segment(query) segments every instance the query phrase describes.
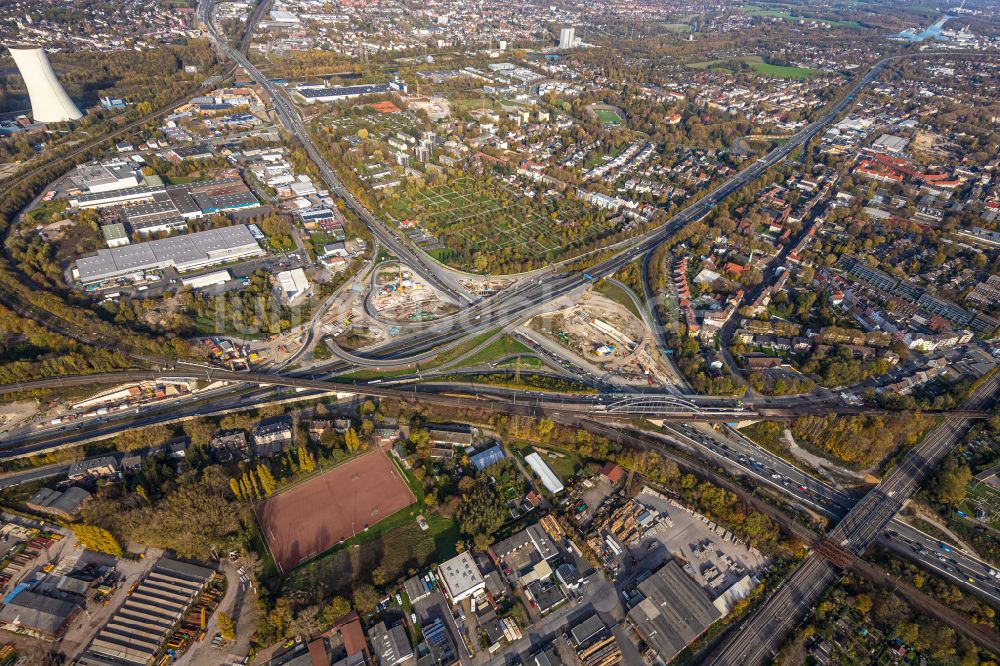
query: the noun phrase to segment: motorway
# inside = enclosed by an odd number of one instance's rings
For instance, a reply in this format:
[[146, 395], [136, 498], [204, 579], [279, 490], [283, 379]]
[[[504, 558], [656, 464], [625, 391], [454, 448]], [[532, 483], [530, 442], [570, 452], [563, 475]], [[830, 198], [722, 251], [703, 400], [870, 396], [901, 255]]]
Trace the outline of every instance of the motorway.
[[[933, 470], [945, 457], [971, 424], [969, 419], [962, 417], [948, 417], [905, 456], [901, 464], [890, 471], [879, 485], [854, 506], [827, 536], [833, 548], [843, 549], [847, 554], [860, 555], [877, 539], [905, 502]], [[753, 666], [764, 663], [776, 653], [791, 630], [808, 615], [825, 590], [840, 577], [840, 569], [814, 552], [738, 630], [709, 663], [721, 666]], [[1000, 373], [996, 373], [982, 383], [962, 405], [967, 409], [981, 409], [993, 403], [1000, 391]]]
[[[241, 66], [252, 79], [270, 96], [279, 120], [286, 130], [300, 142], [318, 169], [329, 190], [341, 198], [347, 205], [368, 227], [379, 243], [392, 252], [441, 292], [459, 304], [470, 303], [476, 300], [461, 285], [449, 270], [432, 262], [404, 241], [400, 234], [377, 218], [344, 186], [313, 143], [304, 123], [285, 90], [277, 86], [264, 76], [245, 56], [245, 50], [231, 48], [224, 38], [218, 34], [211, 14], [212, 0], [199, 0], [198, 14], [219, 50]], [[257, 6], [261, 13], [271, 6], [272, 0], [262, 0]], [[246, 34], [252, 34], [252, 30], [248, 29]], [[255, 20], [247, 25], [256, 25]]]
[[[807, 509], [837, 521], [841, 520], [857, 502], [857, 498], [835, 488], [761, 447], [738, 432], [725, 427], [721, 432], [712, 428], [681, 424], [666, 426], [668, 435], [660, 437], [734, 473], [748, 477], [758, 486], [770, 488], [792, 499], [792, 508]], [[990, 575], [991, 565], [951, 543], [944, 544], [951, 550], [942, 549], [940, 540], [912, 526], [898, 518], [893, 518], [879, 536], [880, 543], [949, 581], [973, 592], [994, 605], [1000, 605], [1000, 580]], [[657, 433], [645, 433], [651, 437], [657, 437]]]
[[[430, 261], [412, 247], [393, 229], [378, 219], [345, 188], [313, 143], [304, 123], [285, 90], [268, 80], [241, 52], [226, 45], [211, 21], [209, 0], [201, 0], [198, 11], [218, 46], [242, 67], [270, 96], [282, 125], [301, 142], [331, 191], [336, 193], [367, 224], [378, 241], [410, 266], [427, 281], [456, 302], [473, 304], [459, 312], [433, 322], [419, 337], [433, 346], [497, 326], [506, 326], [529, 311], [560, 297], [588, 287], [593, 280], [610, 276], [635, 259], [648, 253], [687, 224], [703, 217], [728, 196], [757, 178], [821, 132], [851, 104], [862, 89], [874, 80], [894, 57], [879, 61], [818, 119], [792, 136], [783, 144], [718, 186], [704, 197], [680, 212], [658, 228], [623, 245], [623, 249], [589, 269], [587, 275], [577, 273], [548, 276], [534, 280], [485, 300], [475, 301], [465, 292], [451, 271]], [[360, 355], [341, 352], [341, 358], [354, 364], [375, 367], [421, 362], [429, 349], [424, 349], [407, 356], [391, 353], [391, 349], [375, 349], [371, 354]], [[270, 0], [264, 0], [258, 7], [270, 4]]]

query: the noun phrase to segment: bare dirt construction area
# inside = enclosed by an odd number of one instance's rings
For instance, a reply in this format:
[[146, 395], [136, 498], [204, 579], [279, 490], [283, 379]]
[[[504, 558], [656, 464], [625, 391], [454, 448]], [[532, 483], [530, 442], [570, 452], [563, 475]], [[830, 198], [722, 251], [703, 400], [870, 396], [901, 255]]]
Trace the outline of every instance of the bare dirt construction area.
[[285, 574], [303, 562], [354, 536], [414, 502], [415, 498], [401, 475], [382, 449], [378, 449], [341, 465], [258, 504], [255, 511], [269, 548], [279, 569]]
[[0, 405], [0, 432], [1, 432], [20, 425], [25, 421], [35, 416], [38, 411], [38, 407], [34, 401], [17, 401]]
[[611, 372], [627, 383], [642, 385], [648, 383], [650, 377], [660, 378], [666, 376], [666, 370], [658, 354], [650, 354], [651, 342], [642, 320], [625, 306], [599, 293], [588, 291], [576, 305], [536, 317], [527, 324], [532, 329], [542, 333], [604, 372]]
[[458, 309], [453, 305], [443, 300], [434, 288], [414, 278], [413, 272], [409, 267], [398, 262], [387, 262], [380, 265], [372, 277], [371, 292], [369, 298], [371, 307], [375, 310], [382, 321], [397, 322], [424, 321], [454, 312]]

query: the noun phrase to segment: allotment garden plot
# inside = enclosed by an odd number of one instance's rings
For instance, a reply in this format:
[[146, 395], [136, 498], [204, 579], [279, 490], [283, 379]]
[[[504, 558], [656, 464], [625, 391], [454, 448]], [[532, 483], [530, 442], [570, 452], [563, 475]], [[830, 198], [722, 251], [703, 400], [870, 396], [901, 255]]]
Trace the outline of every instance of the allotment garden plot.
[[488, 268], [519, 268], [515, 264], [523, 264], [556, 257], [568, 250], [594, 240], [612, 231], [605, 214], [578, 200], [561, 197], [533, 198], [527, 197], [498, 180], [481, 181], [470, 178], [461, 178], [449, 183], [400, 195], [389, 203], [389, 213], [398, 220], [415, 218], [427, 233], [438, 237], [450, 254], [445, 259], [456, 259], [455, 263], [471, 265], [472, 256], [479, 253], [493, 259]]

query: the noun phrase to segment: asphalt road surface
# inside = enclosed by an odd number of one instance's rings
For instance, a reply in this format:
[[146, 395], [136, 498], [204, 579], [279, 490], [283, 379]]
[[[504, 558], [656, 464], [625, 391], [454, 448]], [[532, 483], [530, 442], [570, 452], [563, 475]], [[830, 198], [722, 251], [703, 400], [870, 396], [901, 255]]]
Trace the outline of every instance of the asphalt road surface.
[[[972, 421], [962, 417], [949, 417], [929, 433], [884, 479], [880, 484], [853, 507], [829, 534], [829, 541], [851, 553], [859, 556], [881, 535], [902, 505], [949, 452], [967, 430]], [[772, 658], [793, 628], [806, 617], [827, 588], [839, 578], [840, 570], [814, 552], [737, 631], [709, 663], [720, 666], [756, 666]], [[994, 401], [1000, 387], [1000, 374], [994, 374], [981, 384], [962, 406], [973, 409], [982, 409]]]

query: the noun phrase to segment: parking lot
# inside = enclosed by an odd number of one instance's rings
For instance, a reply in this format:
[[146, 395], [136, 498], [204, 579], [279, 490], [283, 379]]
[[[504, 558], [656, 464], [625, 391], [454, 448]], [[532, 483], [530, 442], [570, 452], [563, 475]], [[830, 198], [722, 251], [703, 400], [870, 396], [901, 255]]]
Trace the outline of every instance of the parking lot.
[[668, 501], [649, 494], [640, 494], [637, 500], [644, 504], [669, 515], [672, 527], [665, 523], [654, 535], [644, 539], [632, 550], [637, 559], [649, 557], [658, 561], [663, 561], [667, 553], [691, 565], [694, 579], [705, 589], [713, 594], [719, 594], [748, 574], [755, 577], [769, 564], [767, 558], [757, 550], [747, 546], [731, 533], [728, 540], [724, 537], [728, 532], [710, 522], [704, 522], [701, 516], [672, 505]]

